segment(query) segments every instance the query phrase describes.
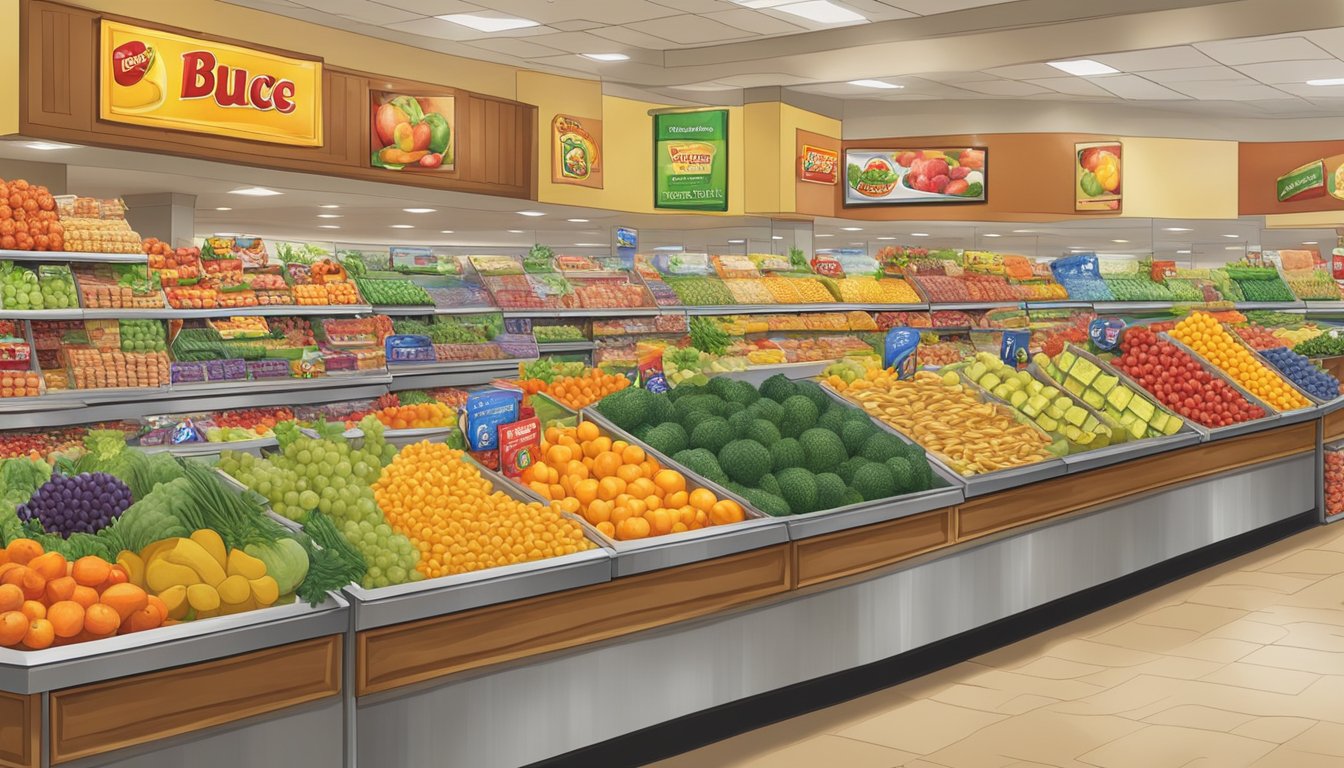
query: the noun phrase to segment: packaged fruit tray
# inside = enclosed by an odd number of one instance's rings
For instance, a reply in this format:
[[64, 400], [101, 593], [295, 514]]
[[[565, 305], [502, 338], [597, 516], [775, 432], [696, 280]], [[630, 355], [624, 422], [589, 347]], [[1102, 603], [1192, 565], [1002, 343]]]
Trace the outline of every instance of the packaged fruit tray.
[[783, 518], [770, 517], [753, 508], [745, 499], [720, 485], [698, 475], [619, 428], [592, 408], [585, 408], [580, 413], [580, 420], [595, 423], [605, 436], [641, 447], [647, 455], [657, 459], [664, 467], [675, 469], [685, 477], [687, 492], [703, 487], [722, 499], [731, 499], [741, 506], [747, 518], [740, 522], [706, 527], [702, 529], [624, 541], [619, 541], [603, 536], [605, 546], [614, 552], [613, 576], [620, 577], [706, 560], [786, 542], [790, 539]]
[[[1119, 381], [1135, 393], [1141, 393], [1144, 398], [1154, 405], [1155, 411], [1167, 415], [1169, 419], [1183, 419], [1185, 426], [1199, 433], [1204, 440], [1216, 440], [1261, 430], [1279, 418], [1277, 414], [1256, 398], [1245, 391], [1197, 355], [1184, 351], [1210, 376], [1220, 379], [1249, 402], [1262, 408], [1267, 415], [1261, 418], [1221, 427], [1207, 427], [1189, 419], [1184, 419], [1166, 406], [1146, 388], [1118, 367], [1109, 365], [1087, 351], [1067, 344], [1064, 351], [1076, 355], [1078, 359], [1089, 361], [1109, 374], [1117, 376]], [[1174, 344], [1179, 350], [1180, 344]]]
[[[967, 499], [1063, 475], [1067, 472], [1067, 466], [1059, 458], [1048, 458], [1024, 465], [982, 473], [967, 475], [956, 472], [947, 458], [925, 447], [932, 464], [936, 464], [945, 472], [956, 477], [964, 486], [964, 494]], [[1029, 427], [1049, 444], [1050, 436], [1019, 412], [1000, 403], [976, 386], [966, 389], [979, 402], [992, 405], [1002, 416]], [[881, 428], [910, 442], [919, 442], [883, 420], [873, 419]], [[849, 403], [863, 407], [862, 402], [850, 393], [837, 393], [828, 386], [822, 386], [827, 392]]]

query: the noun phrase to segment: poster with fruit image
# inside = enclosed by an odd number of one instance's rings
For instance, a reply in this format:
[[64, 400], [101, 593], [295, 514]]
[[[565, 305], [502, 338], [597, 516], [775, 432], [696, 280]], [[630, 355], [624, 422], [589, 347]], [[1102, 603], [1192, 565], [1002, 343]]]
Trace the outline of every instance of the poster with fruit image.
[[1121, 179], [1122, 145], [1117, 141], [1079, 143], [1075, 144], [1075, 210], [1081, 212], [1120, 212], [1122, 197]]
[[602, 121], [589, 118], [581, 118], [558, 113], [552, 120], [552, 182], [603, 189], [603, 164], [601, 155], [602, 133]]
[[389, 92], [371, 91], [371, 163], [373, 167], [396, 171], [453, 171], [455, 167], [455, 98], [451, 96], [415, 96]]
[[960, 203], [984, 203], [987, 199], [988, 151], [983, 147], [964, 148], [906, 149], [845, 149], [845, 206]]

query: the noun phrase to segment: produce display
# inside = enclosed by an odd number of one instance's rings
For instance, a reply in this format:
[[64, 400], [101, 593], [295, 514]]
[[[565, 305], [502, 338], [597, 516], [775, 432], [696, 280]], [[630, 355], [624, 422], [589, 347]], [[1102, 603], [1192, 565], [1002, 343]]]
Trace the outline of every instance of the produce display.
[[[44, 201], [39, 201], [40, 214], [49, 224], [48, 238], [51, 250], [60, 250], [55, 246], [58, 230], [63, 234], [64, 250], [74, 252], [129, 254], [142, 253], [142, 239], [131, 228], [125, 218], [126, 207], [121, 200], [63, 196], [58, 201], [59, 223], [48, 217]], [[13, 202], [13, 187], [18, 181], [11, 184], [11, 206]]]
[[735, 304], [744, 305], [771, 304], [777, 302], [769, 289], [759, 278], [739, 278], [723, 281], [732, 296]]
[[[1172, 411], [1207, 428], [1216, 428], [1261, 418], [1266, 415], [1264, 409], [1250, 402], [1225, 380], [1206, 371], [1201, 364], [1184, 351], [1145, 328], [1137, 327], [1128, 330], [1121, 338], [1121, 355], [1113, 360], [1112, 364], [1131, 378]], [[1153, 409], [1150, 402], [1144, 401], [1136, 405], [1132, 391], [1128, 400], [1123, 394], [1113, 402], [1108, 395], [1107, 405], [1135, 415], [1129, 425], [1133, 430], [1135, 421], [1147, 421], [1150, 432], [1154, 430], [1165, 432], [1170, 428], [1170, 419], [1164, 424], [1160, 424], [1161, 413]]]
[[120, 349], [124, 352], [164, 352], [167, 348], [163, 321], [153, 320], [119, 320]]
[[1068, 455], [1125, 441], [1131, 434], [1118, 423], [1105, 416], [1099, 417], [1085, 406], [1083, 398], [1043, 383], [1027, 371], [1018, 371], [990, 352], [980, 352], [973, 361], [960, 369], [966, 378], [1031, 419], [1040, 429], [1056, 438], [1050, 450], [1057, 455]]
[[[584, 421], [575, 427], [550, 427], [545, 431], [538, 462], [523, 471], [521, 481], [561, 511], [580, 514], [602, 534], [619, 541], [642, 539], [744, 521], [745, 510], [732, 499], [721, 499], [709, 489], [694, 487], [681, 472], [664, 466], [638, 446], [607, 436], [592, 421]], [[615, 409], [624, 419], [630, 415], [622, 409], [637, 408], [655, 396], [643, 389], [631, 388], [603, 400], [603, 407]]]
[[40, 395], [42, 391], [42, 378], [36, 373], [29, 371], [18, 371], [0, 370], [0, 398], [19, 397], [35, 397]]
[[1293, 293], [1280, 277], [1278, 271], [1272, 267], [1251, 266], [1244, 264], [1230, 264], [1224, 268], [1228, 276], [1238, 287], [1245, 301], [1256, 302], [1291, 302], [1295, 300]]
[[457, 410], [439, 402], [421, 402], [423, 403], [388, 406], [373, 412], [372, 416], [385, 426], [392, 429], [415, 429], [454, 426], [457, 422]]
[[212, 442], [228, 442], [272, 435], [274, 427], [280, 423], [294, 418], [294, 412], [288, 408], [253, 408], [227, 411], [211, 415], [207, 429], [207, 441]]
[[1344, 451], [1337, 445], [1331, 445], [1325, 447], [1324, 458], [1325, 513], [1329, 518], [1344, 513]]
[[631, 385], [630, 379], [625, 376], [608, 373], [596, 368], [592, 368], [579, 375], [557, 377], [538, 389], [571, 410], [578, 410], [597, 402], [608, 395], [626, 388]]
[[1252, 323], [1231, 326], [1231, 330], [1243, 341], [1254, 350], [1261, 351], [1285, 346], [1283, 340], [1271, 329]]
[[0, 308], [12, 310], [39, 310], [45, 308], [44, 297], [36, 273], [32, 270], [9, 261], [0, 261]]
[[404, 279], [383, 279], [355, 278], [354, 282], [365, 301], [373, 305], [399, 306], [418, 305], [432, 306], [434, 302], [426, 290], [410, 280]]
[[1147, 277], [1134, 274], [1106, 274], [1103, 279], [1109, 291], [1116, 301], [1158, 302], [1176, 300], [1171, 291], [1163, 284], [1155, 282]]
[[730, 305], [735, 303], [734, 297], [722, 281], [709, 277], [668, 275], [663, 280], [676, 294], [681, 303], [688, 306], [707, 306]]
[[1206, 313], [1195, 312], [1180, 322], [1171, 332], [1171, 336], [1193, 350], [1261, 401], [1281, 412], [1310, 406], [1310, 401], [1298, 392], [1277, 373], [1259, 360], [1214, 318]]
[[579, 342], [587, 340], [584, 330], [576, 326], [563, 324], [556, 325], [534, 325], [532, 330], [537, 343], [556, 343]]
[[965, 477], [1028, 465], [1049, 459], [1051, 440], [1034, 425], [1018, 421], [1006, 405], [983, 401], [952, 372], [942, 375], [919, 370], [911, 379], [898, 379], [893, 375], [878, 375], [869, 381], [869, 386], [844, 393], [871, 415], [912, 439], [954, 471]]
[[44, 251], [81, 250], [66, 245], [64, 224], [59, 221], [56, 201], [47, 188], [40, 185], [33, 185], [21, 178], [7, 182], [0, 178], [0, 250]]
[[1327, 401], [1332, 400], [1341, 394], [1341, 386], [1339, 380], [1315, 365], [1307, 358], [1284, 347], [1276, 347], [1264, 350], [1260, 354], [1270, 365], [1299, 388], [1318, 400]]
[[1326, 357], [1332, 357], [1344, 355], [1344, 335], [1339, 334], [1336, 330], [1331, 330], [1302, 341], [1293, 346], [1293, 351], [1301, 355], [1313, 358]]

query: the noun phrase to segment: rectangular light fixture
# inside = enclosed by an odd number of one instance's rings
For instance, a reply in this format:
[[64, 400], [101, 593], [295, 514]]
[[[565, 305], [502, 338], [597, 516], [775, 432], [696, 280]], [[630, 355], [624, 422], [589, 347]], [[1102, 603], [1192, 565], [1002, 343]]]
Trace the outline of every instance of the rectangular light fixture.
[[1325, 78], [1321, 79], [1313, 79], [1306, 81], [1306, 84], [1313, 86], [1329, 86], [1344, 85], [1344, 78]]
[[1192, 231], [1192, 228], [1180, 227], [1164, 227], [1163, 230], [1169, 232], [1185, 232]]
[[844, 8], [826, 0], [805, 0], [807, 1], [772, 6], [768, 6], [775, 10], [797, 16], [817, 23], [830, 24], [866, 22], [867, 18], [849, 9]]
[[284, 193], [262, 187], [253, 186], [232, 190], [228, 194], [247, 196], [261, 197], [276, 196]]
[[860, 79], [856, 80], [848, 81], [848, 84], [862, 87], [878, 89], [900, 89], [905, 87], [903, 85], [884, 82], [879, 80], [869, 79]]
[[421, 207], [414, 207], [412, 208], [402, 208], [404, 212], [416, 214], [433, 213], [437, 209]]
[[631, 58], [627, 55], [619, 53], [586, 53], [581, 55], [586, 58], [596, 61], [603, 62], [610, 62], [625, 61]]
[[52, 151], [66, 149], [77, 148], [77, 145], [43, 141], [35, 141], [24, 144], [27, 148], [39, 151]]
[[529, 217], [540, 217], [546, 215], [544, 212], [528, 210], [524, 211], [517, 211], [518, 215]]
[[484, 32], [499, 32], [531, 27], [539, 26], [538, 22], [526, 19], [509, 17], [494, 17], [471, 14], [448, 14], [436, 16], [438, 19]]
[[1047, 62], [1048, 65], [1072, 75], [1083, 77], [1115, 74], [1120, 73], [1117, 69], [1090, 59], [1080, 59], [1076, 60], [1068, 60]]

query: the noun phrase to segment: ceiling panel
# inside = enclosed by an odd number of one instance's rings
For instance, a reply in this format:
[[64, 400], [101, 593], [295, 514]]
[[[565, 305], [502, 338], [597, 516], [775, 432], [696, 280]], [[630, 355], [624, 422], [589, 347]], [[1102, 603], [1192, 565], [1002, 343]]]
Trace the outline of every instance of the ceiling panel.
[[1068, 76], [1026, 80], [1029, 83], [1065, 95], [1088, 96], [1111, 96], [1111, 93], [1091, 82], [1086, 78]]
[[563, 32], [540, 35], [532, 38], [533, 42], [563, 51], [574, 53], [592, 53], [615, 52], [620, 46], [614, 44], [608, 39], [586, 32]]
[[646, 0], [564, 0], [560, 2], [550, 2], [546, 0], [483, 0], [483, 4], [499, 13], [533, 20], [545, 24], [550, 22], [576, 18], [598, 21], [608, 25], [621, 25], [676, 15], [678, 10]]
[[443, 40], [462, 41], [480, 38], [482, 33], [460, 25], [447, 22], [434, 18], [422, 18], [411, 21], [383, 25], [389, 30]]
[[1303, 83], [1311, 79], [1334, 78], [1344, 78], [1344, 61], [1333, 59], [1306, 61], [1285, 61], [1240, 65], [1236, 68], [1241, 72], [1259, 81], [1272, 84]]
[[1171, 88], [1195, 99], [1209, 100], [1249, 101], [1280, 98], [1286, 95], [1272, 86], [1261, 84], [1227, 84], [1201, 81], [1173, 84]]
[[1198, 67], [1157, 70], [1144, 72], [1142, 77], [1163, 84], [1206, 81], [1215, 81], [1227, 83], [1250, 83], [1254, 81], [1232, 68], [1220, 65]]
[[655, 20], [635, 23], [625, 25], [628, 29], [664, 37], [682, 45], [689, 45], [748, 37], [752, 34], [735, 27], [715, 21], [706, 17], [689, 14], [684, 14]]
[[883, 2], [919, 15], [930, 15], [1001, 4], [1013, 1], [1011, 0], [882, 0]]
[[590, 33], [597, 36], [628, 45], [645, 48], [652, 50], [665, 50], [682, 46], [664, 37], [639, 31], [625, 26], [608, 26], [592, 29]]
[[1090, 78], [1092, 82], [1118, 96], [1125, 99], [1176, 100], [1188, 98], [1184, 95], [1136, 75], [1111, 75], [1102, 77]]
[[1223, 64], [1236, 65], [1281, 61], [1323, 59], [1332, 58], [1329, 53], [1302, 37], [1276, 37], [1274, 38], [1255, 38], [1197, 43], [1195, 47]]
[[383, 24], [407, 21], [422, 17], [422, 14], [399, 9], [368, 0], [300, 0], [302, 5], [317, 11], [344, 16], [368, 24]]
[[803, 28], [786, 20], [740, 7], [734, 10], [729, 10], [705, 14], [706, 18], [752, 33], [762, 35], [792, 34], [804, 31]]
[[983, 94], [995, 96], [1026, 96], [1048, 92], [1046, 88], [1026, 82], [1011, 80], [986, 80], [980, 81], [957, 83], [955, 87]]
[[1149, 49], [1120, 53], [1115, 53], [1095, 56], [1094, 59], [1124, 72], [1145, 72], [1149, 70], [1160, 70], [1206, 66], [1218, 63], [1192, 46], [1177, 46], [1166, 48]]
[[993, 68], [984, 70], [986, 74], [998, 77], [1019, 80], [1059, 77], [1062, 73], [1060, 70], [1043, 63], [1033, 63]]
[[[482, 4], [460, 0], [376, 0], [380, 4], [407, 11], [423, 16], [434, 16], [444, 14], [477, 12], [482, 10]], [[314, 1], [314, 5], [320, 4]], [[324, 7], [327, 3], [321, 3]]]

